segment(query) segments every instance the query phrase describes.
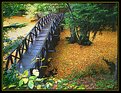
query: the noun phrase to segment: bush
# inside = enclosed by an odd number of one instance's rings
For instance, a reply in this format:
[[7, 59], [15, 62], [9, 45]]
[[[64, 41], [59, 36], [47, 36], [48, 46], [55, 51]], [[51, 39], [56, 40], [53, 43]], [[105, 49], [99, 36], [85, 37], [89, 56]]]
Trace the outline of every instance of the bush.
[[110, 72], [104, 68], [103, 67], [98, 65], [99, 64], [92, 64], [86, 68], [84, 72], [86, 75], [93, 75], [102, 74], [106, 74]]
[[19, 80], [18, 75], [19, 74], [17, 70], [16, 69], [16, 65], [14, 64], [13, 63], [11, 67], [8, 71], [4, 71], [3, 73], [3, 77], [2, 81], [3, 79], [2, 85], [3, 83], [3, 89], [8, 89], [15, 88], [18, 84]]
[[[12, 71], [15, 72], [10, 74], [12, 78], [8, 83], [9, 77], [9, 73], [6, 74], [5, 77], [3, 84], [3, 88], [4, 90], [9, 89], [14, 89], [14, 90], [18, 89], [16, 90], [20, 89], [18, 90], [25, 89], [27, 90], [30, 89], [28, 90], [33, 89], [37, 90], [40, 89], [38, 90], [43, 89], [49, 90], [47, 89], [51, 90], [54, 89], [58, 90], [62, 89], [60, 90], [76, 89], [81, 90], [85, 89], [85, 86], [82, 84], [79, 85], [75, 82], [71, 83], [73, 82], [67, 79], [58, 79], [53, 77], [45, 78], [47, 77], [43, 78], [38, 78], [38, 73], [34, 73], [34, 75], [33, 76], [29, 76], [29, 74], [27, 70], [23, 72], [25, 73], [17, 75], [16, 75], [15, 71], [15, 70]], [[14, 76], [14, 75], [18, 76], [14, 78], [13, 76]]]
[[3, 55], [8, 54], [14, 49], [18, 47], [19, 43], [20, 43], [22, 38], [24, 37], [21, 36], [19, 37], [18, 38], [18, 39], [13, 41], [9, 39], [7, 40], [9, 40], [8, 45], [3, 47]]
[[6, 2], [2, 4], [3, 13], [3, 17], [10, 17], [16, 15], [18, 14], [16, 13], [18, 13], [22, 10], [26, 11], [25, 4], [17, 3], [13, 2], [15, 3], [13, 3]]
[[110, 80], [100, 80], [96, 82], [97, 89], [108, 89], [106, 90], [111, 89], [113, 89], [111, 90], [116, 89], [117, 89], [117, 84], [114, 80], [108, 79]]

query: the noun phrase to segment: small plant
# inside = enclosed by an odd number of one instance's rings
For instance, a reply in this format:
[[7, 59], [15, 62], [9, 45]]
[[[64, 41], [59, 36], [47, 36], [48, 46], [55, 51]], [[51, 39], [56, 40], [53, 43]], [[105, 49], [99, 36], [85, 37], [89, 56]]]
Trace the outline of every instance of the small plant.
[[18, 39], [16, 40], [15, 40], [8, 45], [6, 46], [4, 46], [3, 51], [3, 55], [7, 54], [11, 51], [17, 47], [20, 42], [20, 40]]
[[29, 76], [29, 74], [28, 70], [25, 70], [24, 73], [19, 76], [20, 81], [19, 82], [18, 88], [21, 89], [25, 89], [23, 88], [28, 89], [33, 89], [35, 85], [35, 81], [38, 75], [39, 75], [37, 70], [35, 68], [33, 71], [34, 76]]
[[8, 39], [8, 42], [6, 46], [3, 44], [4, 45], [3, 48], [3, 55], [8, 54], [19, 45], [19, 44], [23, 38], [23, 36], [19, 36], [19, 37], [16, 38], [18, 39], [11, 41], [13, 40]]
[[111, 90], [115, 89], [117, 84], [116, 83], [114, 80], [100, 80], [96, 82], [97, 89], [113, 89]]
[[85, 76], [85, 72], [83, 71], [73, 70], [71, 75], [67, 76], [67, 78], [71, 78], [75, 79], [75, 80]]
[[97, 64], [92, 64], [86, 68], [84, 72], [86, 76], [87, 75], [92, 75], [90, 76], [94, 75], [103, 74], [107, 74], [108, 72], [109, 71], [105, 69]]
[[29, 74], [27, 70], [25, 70], [23, 74], [19, 74], [17, 77], [17, 81], [15, 81], [12, 83], [9, 82], [8, 84], [8, 88], [6, 84], [3, 88], [6, 89], [18, 89], [16, 90], [20, 89], [24, 89], [29, 90], [27, 89], [31, 90], [29, 89], [35, 89], [39, 90], [40, 89], [44, 89], [48, 90], [49, 88], [49, 90], [54, 89], [60, 90], [60, 89], [64, 90], [75, 89], [81, 90], [85, 89], [85, 86], [82, 84], [79, 85], [75, 82], [73, 82], [67, 79], [58, 79], [53, 77], [45, 78], [47, 77], [43, 78], [38, 78], [39, 74], [38, 75], [38, 71], [39, 70], [35, 69], [33, 71], [33, 76], [29, 76]]
[[12, 67], [8, 70], [3, 72], [3, 89], [10, 89], [14, 87], [16, 87], [16, 84], [17, 86], [19, 81], [18, 74], [19, 74], [15, 67], [15, 64], [12, 64]]

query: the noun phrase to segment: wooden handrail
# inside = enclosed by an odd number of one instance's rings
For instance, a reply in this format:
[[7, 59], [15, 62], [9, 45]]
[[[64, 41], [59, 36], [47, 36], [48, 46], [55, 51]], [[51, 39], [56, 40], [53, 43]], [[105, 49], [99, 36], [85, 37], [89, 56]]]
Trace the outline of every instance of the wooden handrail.
[[[38, 32], [42, 31], [41, 30], [40, 27], [42, 27], [42, 29], [45, 25], [46, 24], [52, 20], [52, 18], [56, 15], [54, 14], [50, 14], [48, 15], [47, 15], [44, 17], [38, 20], [37, 22], [30, 32], [25, 36], [23, 40], [21, 40], [18, 46], [13, 50], [12, 51], [5, 59], [6, 61], [7, 59], [6, 68], [7, 70], [8, 68], [9, 62], [10, 60], [12, 65], [13, 64], [15, 60], [16, 61], [18, 58], [20, 61], [23, 54], [23, 52], [25, 53], [27, 50], [31, 42], [32, 44], [35, 37], [36, 38], [38, 34]], [[47, 44], [47, 37], [49, 40], [50, 34], [51, 36], [50, 31], [44, 41], [44, 45], [42, 45], [42, 49], [40, 51], [36, 56], [37, 58], [41, 53], [41, 55], [45, 55], [45, 52], [46, 54], [48, 50], [46, 49], [48, 49], [47, 46], [48, 42]], [[59, 14], [53, 19], [56, 21], [53, 21], [53, 25], [51, 25], [51, 28], [55, 28], [52, 30], [56, 31], [57, 26], [61, 23], [60, 22], [64, 15], [63, 14]], [[12, 56], [13, 52], [15, 52], [15, 57], [13, 54]], [[17, 56], [19, 55], [20, 57]], [[25, 50], [25, 52], [23, 51]], [[50, 43], [50, 40], [49, 41]]]
[[[39, 22], [43, 19], [41, 18], [40, 18], [32, 29], [23, 39], [24, 40], [21, 40], [18, 46], [21, 44], [22, 44], [22, 43], [26, 38], [33, 30], [38, 23]], [[17, 49], [15, 47], [15, 49], [10, 52], [10, 54], [4, 59], [6, 60], [9, 56], [10, 55]]]

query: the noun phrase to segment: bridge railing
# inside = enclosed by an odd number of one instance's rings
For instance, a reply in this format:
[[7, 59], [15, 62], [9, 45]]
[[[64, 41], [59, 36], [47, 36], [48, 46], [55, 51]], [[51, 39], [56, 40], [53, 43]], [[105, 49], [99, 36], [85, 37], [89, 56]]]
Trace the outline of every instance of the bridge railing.
[[[45, 40], [44, 44], [43, 44], [41, 49], [39, 53], [38, 51], [38, 55], [37, 53], [36, 57], [37, 61], [36, 59], [35, 63], [34, 67], [30, 69], [30, 73], [32, 74], [32, 69], [38, 69], [40, 73], [39, 76], [40, 77], [41, 77], [45, 76], [45, 72], [49, 64], [47, 60], [48, 58], [48, 53], [51, 49], [51, 51], [55, 49], [55, 47], [57, 44], [57, 43], [59, 40], [60, 31], [61, 31], [59, 24], [60, 24], [64, 16], [64, 15], [65, 14], [61, 13], [57, 15], [56, 15], [55, 19], [53, 21], [49, 32]], [[42, 60], [43, 59], [45, 60]]]
[[44, 18], [39, 19], [35, 26], [33, 28], [26, 36], [19, 44], [17, 48], [12, 51], [5, 59], [7, 61], [6, 64], [5, 69], [8, 70], [11, 66], [13, 63], [17, 63], [20, 59], [21, 60], [23, 54], [27, 51], [30, 44], [33, 43], [33, 42], [38, 35], [41, 31], [44, 26], [49, 22], [51, 21], [54, 15], [53, 14], [49, 14], [49, 15], [42, 17]]
[[[36, 54], [36, 58], [39, 59], [38, 62], [36, 62], [35, 68], [40, 68], [48, 66], [47, 65], [48, 52], [51, 50], [54, 50], [56, 45], [57, 45], [57, 43], [59, 39], [58, 39], [60, 34], [60, 30], [59, 25], [60, 24], [62, 19], [63, 19], [64, 15], [65, 14], [61, 13], [57, 15], [53, 21], [53, 23], [52, 23], [50, 31], [47, 36], [45, 42], [42, 47], [42, 48], [38, 54], [37, 56]], [[43, 57], [45, 59], [46, 60], [42, 61]]]

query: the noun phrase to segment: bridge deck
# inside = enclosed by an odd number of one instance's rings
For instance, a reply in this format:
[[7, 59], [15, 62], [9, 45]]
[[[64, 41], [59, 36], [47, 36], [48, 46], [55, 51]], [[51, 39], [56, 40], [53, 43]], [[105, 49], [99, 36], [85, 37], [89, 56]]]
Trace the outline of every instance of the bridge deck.
[[[10, 54], [5, 58], [6, 62], [6, 66], [5, 69], [6, 71], [10, 69], [13, 65], [11, 64], [15, 64], [16, 66], [16, 70], [17, 70], [21, 73], [22, 73], [26, 70], [30, 71], [29, 72], [30, 75], [32, 70], [32, 69], [36, 68], [38, 69], [40, 73], [39, 77], [41, 77], [45, 76], [45, 70], [47, 69], [48, 65], [47, 58], [48, 60], [48, 53], [51, 52], [55, 52], [55, 46], [57, 45], [57, 41], [58, 43], [60, 37], [59, 37], [61, 29], [60, 23], [62, 20], [64, 16], [64, 14], [62, 13], [59, 13], [55, 14], [49, 14], [38, 20], [38, 22], [36, 24], [28, 34], [24, 37], [16, 48], [12, 50]], [[45, 60], [44, 61], [40, 60], [42, 59], [45, 58]], [[36, 59], [38, 58], [39, 60]]]
[[34, 68], [34, 66], [35, 62], [32, 61], [36, 56], [42, 49], [43, 46], [46, 41], [46, 39], [51, 29], [51, 25], [53, 21], [52, 19], [49, 23], [47, 23], [38, 35], [36, 39], [35, 37], [35, 41], [34, 39], [33, 44], [30, 45], [27, 51], [22, 57], [22, 59], [18, 62], [17, 66], [17, 70], [22, 73], [24, 70], [29, 70], [30, 68]]

